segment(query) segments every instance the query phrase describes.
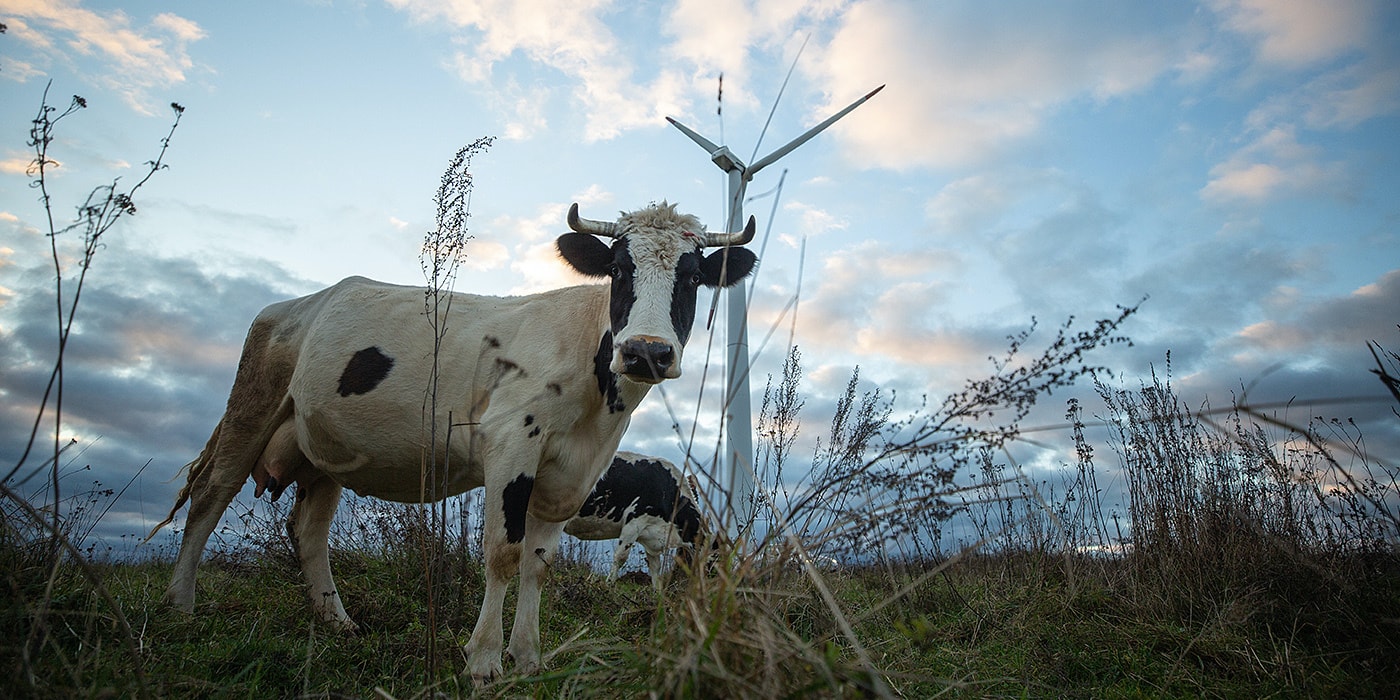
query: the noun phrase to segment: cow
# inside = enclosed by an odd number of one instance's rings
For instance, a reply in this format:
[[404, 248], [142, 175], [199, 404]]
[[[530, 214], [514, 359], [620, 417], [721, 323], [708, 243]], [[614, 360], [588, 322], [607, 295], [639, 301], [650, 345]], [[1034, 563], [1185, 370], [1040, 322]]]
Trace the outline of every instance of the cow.
[[662, 587], [661, 552], [683, 546], [692, 554], [703, 546], [710, 533], [696, 501], [696, 490], [675, 465], [662, 458], [620, 451], [584, 503], [578, 514], [565, 525], [564, 532], [582, 540], [618, 539], [608, 580], [614, 581], [629, 555], [633, 544], [640, 542], [644, 548], [653, 586], [659, 592]]
[[[428, 319], [427, 290], [352, 277], [311, 295], [270, 305], [257, 315], [247, 335], [227, 406], [200, 455], [186, 467], [188, 476], [167, 519], [151, 532], [170, 522], [186, 501], [191, 505], [165, 600], [177, 609], [193, 611], [196, 570], [209, 535], [246, 480], [277, 492], [294, 482], [297, 488], [287, 524], [313, 607], [322, 619], [347, 632], [356, 629], [339, 596], [328, 563], [328, 531], [343, 488], [394, 502], [427, 502], [484, 486], [485, 586], [479, 616], [463, 652], [474, 683], [486, 683], [502, 674], [502, 615], [507, 586], [517, 573], [521, 577], [508, 653], [522, 674], [539, 672], [539, 589], [567, 521], [576, 515], [616, 450], [632, 413], [652, 386], [681, 375], [682, 350], [692, 328], [699, 288], [733, 286], [753, 271], [757, 256], [742, 246], [754, 238], [754, 219], [738, 232], [707, 232], [698, 220], [663, 201], [607, 221], [583, 219], [574, 203], [566, 217], [571, 231], [556, 238], [556, 249], [566, 263], [584, 276], [607, 280], [524, 296], [496, 297], [449, 292], [435, 327]], [[437, 409], [429, 412], [429, 382], [436, 386]]]

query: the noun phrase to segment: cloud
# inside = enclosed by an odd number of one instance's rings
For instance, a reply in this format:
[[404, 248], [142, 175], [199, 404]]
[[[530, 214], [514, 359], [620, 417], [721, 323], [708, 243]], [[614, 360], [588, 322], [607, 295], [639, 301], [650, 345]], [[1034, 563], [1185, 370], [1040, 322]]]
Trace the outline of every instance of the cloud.
[[1268, 244], [1264, 232], [1255, 227], [1228, 227], [1214, 236], [1191, 243], [1177, 243], [1163, 246], [1156, 261], [1145, 270], [1126, 276], [1118, 285], [1131, 297], [1150, 296], [1146, 306], [1157, 325], [1156, 332], [1185, 339], [1214, 336], [1219, 330], [1251, 322], [1262, 308], [1273, 309], [1272, 300], [1291, 297], [1290, 289], [1316, 282], [1317, 266], [1310, 260], [1315, 251]]
[[797, 229], [802, 236], [811, 236], [820, 235], [833, 231], [841, 231], [849, 228], [849, 221], [834, 215], [825, 209], [800, 201], [793, 201], [783, 205], [783, 210], [795, 214], [798, 219]]
[[[870, 165], [894, 167], [952, 166], [982, 161], [1039, 132], [1048, 116], [1074, 100], [1106, 101], [1140, 91], [1166, 72], [1199, 73], [1212, 64], [1196, 46], [1193, 31], [1163, 32], [1164, 11], [1102, 12], [1100, 6], [999, 5], [994, 12], [976, 4], [937, 4], [892, 0], [749, 3], [743, 0], [682, 0], [666, 7], [620, 12], [607, 3], [507, 2], [503, 0], [391, 0], [390, 4], [418, 22], [447, 26], [462, 46], [449, 62], [464, 81], [491, 86], [494, 107], [507, 115], [508, 138], [527, 139], [545, 127], [543, 106], [563, 96], [541, 87], [540, 71], [565, 75], [573, 110], [583, 114], [585, 139], [609, 139], [635, 128], [662, 126], [665, 114], [687, 117], [693, 105], [714, 100], [716, 76], [725, 75], [724, 104], [749, 111], [758, 105], [753, 86], [776, 84], [778, 76], [751, 76], [751, 65], [786, 66], [802, 51], [799, 65], [823, 96], [812, 106], [814, 119], [823, 117], [880, 84], [889, 83], [878, 108], [858, 111], [862, 124], [837, 127]], [[660, 25], [662, 47], [644, 56], [637, 54], [628, 32], [653, 31]], [[1164, 19], [1186, 29], [1189, 17]]]
[[152, 93], [165, 90], [186, 80], [186, 73], [196, 66], [189, 54], [190, 45], [207, 36], [197, 23], [170, 13], [157, 14], [145, 27], [134, 27], [131, 18], [120, 10], [101, 11], [82, 9], [76, 0], [0, 0], [0, 13], [6, 14], [15, 38], [26, 43], [47, 61], [69, 61], [84, 57], [98, 57], [100, 69], [74, 70], [78, 75], [89, 75], [95, 82], [120, 94], [132, 108], [144, 114], [154, 114], [167, 100], [153, 98]]
[[[1255, 40], [1258, 63], [1281, 75], [1276, 79], [1254, 75], [1251, 80], [1262, 84], [1265, 95], [1244, 119], [1246, 145], [1212, 168], [1201, 196], [1214, 204], [1237, 202], [1256, 204], [1299, 193], [1345, 191], [1347, 174], [1343, 163], [1323, 161], [1320, 148], [1303, 145], [1316, 139], [1311, 132], [1353, 128], [1367, 121], [1400, 111], [1400, 63], [1389, 37], [1379, 35], [1378, 6], [1369, 2], [1314, 2], [1270, 3], [1242, 0], [1214, 4], [1224, 26]], [[1304, 69], [1316, 72], [1298, 79]]]
[[[857, 355], [910, 364], [921, 369], [963, 367], [986, 356], [982, 349], [940, 312], [950, 295], [949, 280], [958, 264], [956, 256], [937, 249], [890, 249], [872, 240], [829, 254], [800, 303], [801, 345], [816, 354], [839, 357]], [[778, 308], [755, 307], [750, 326], [765, 329], [777, 319]]]
[[677, 72], [689, 73], [687, 85], [693, 94], [707, 97], [714, 94], [717, 75], [725, 76], [723, 103], [726, 107], [755, 108], [760, 102], [751, 89], [756, 82], [750, 72], [753, 52], [780, 51], [784, 58], [773, 61], [771, 65], [787, 66], [809, 36], [820, 31], [822, 26], [845, 10], [849, 4], [847, 0], [795, 0], [754, 2], [742, 0], [678, 0], [664, 21], [664, 33], [672, 41], [664, 53], [667, 60], [675, 64]]
[[1291, 313], [1282, 305], [1282, 315], [1246, 326], [1227, 341], [1237, 352], [1278, 357], [1303, 357], [1318, 350], [1345, 347], [1360, 352], [1367, 341], [1388, 341], [1394, 334], [1398, 321], [1395, 310], [1400, 308], [1400, 269], [1386, 272], [1375, 281], [1363, 285], [1344, 296], [1322, 299], [1301, 306]]
[[[534, 216], [525, 217], [503, 216], [493, 219], [486, 227], [481, 240], [472, 242], [469, 246], [486, 243], [486, 250], [468, 249], [469, 256], [479, 253], [484, 256], [481, 261], [502, 264], [509, 260], [509, 269], [518, 275], [521, 281], [507, 292], [514, 295], [535, 293], [565, 286], [599, 282], [597, 280], [580, 275], [564, 262], [557, 252], [554, 241], [561, 232], [561, 224], [566, 218], [566, 206], [561, 203], [542, 205]], [[588, 206], [612, 198], [608, 194], [593, 186], [573, 199], [580, 203], [582, 217], [604, 219], [609, 218], [605, 208]]]
[[[546, 127], [544, 106], [562, 97], [570, 100], [569, 110], [584, 116], [584, 137], [591, 141], [611, 139], [636, 128], [662, 128], [667, 115], [688, 118], [695, 103], [714, 104], [717, 77], [724, 75], [723, 105], [752, 111], [759, 103], [753, 92], [754, 85], [776, 84], [778, 76], [750, 76], [755, 54], [774, 59], [771, 65], [788, 65], [809, 37], [826, 34], [828, 25], [850, 6], [847, 0], [752, 2], [737, 0], [681, 0], [663, 7], [643, 7], [621, 12], [610, 3], [594, 0], [575, 3], [497, 0], [390, 0], [391, 5], [421, 23], [447, 27], [461, 46], [447, 63], [466, 82], [490, 86], [493, 107], [507, 115], [506, 138], [525, 140]], [[567, 96], [542, 86], [541, 73], [562, 74], [567, 80]], [[656, 32], [661, 34], [644, 42], [630, 40], [630, 32]], [[649, 48], [658, 39], [661, 47]], [[637, 49], [648, 45], [645, 55]]]
[[1000, 3], [993, 12], [983, 5], [873, 0], [853, 4], [842, 16], [829, 44], [818, 49], [820, 55], [812, 71], [830, 96], [818, 111], [828, 114], [883, 82], [889, 86], [872, 102], [835, 127], [863, 163], [894, 168], [962, 166], [981, 162], [1036, 134], [1050, 114], [1074, 99], [1110, 100], [1139, 91], [1180, 63], [1190, 47], [1190, 32], [1167, 32], [1153, 14], [1103, 13], [1100, 6], [1027, 3], [1013, 7]]
[[1177, 391], [1187, 405], [1195, 408], [1208, 399], [1217, 408], [1247, 392], [1251, 403], [1294, 402], [1280, 417], [1303, 424], [1313, 415], [1355, 417], [1373, 452], [1393, 459], [1400, 451], [1400, 428], [1384, 408], [1389, 401], [1367, 404], [1335, 403], [1334, 398], [1384, 397], [1384, 389], [1367, 370], [1375, 366], [1365, 342], [1377, 341], [1387, 348], [1400, 345], [1394, 309], [1400, 307], [1400, 270], [1392, 270], [1348, 292], [1333, 296], [1309, 294], [1318, 287], [1311, 251], [1294, 251], [1290, 254], [1254, 246], [1253, 231], [1236, 231], [1179, 252], [1151, 271], [1124, 284], [1153, 290], [1130, 330], [1136, 346], [1111, 353], [1114, 368], [1131, 376], [1143, 377], [1149, 364], [1161, 371], [1169, 351]]
[[[63, 459], [74, 468], [90, 465], [79, 488], [92, 480], [114, 488], [127, 483], [146, 461], [151, 463], [141, 484], [114, 506], [111, 522], [150, 523], [172, 501], [180, 483], [168, 481], [178, 468], [196, 455], [223, 411], [247, 327], [258, 311], [268, 303], [295, 295], [306, 283], [265, 262], [243, 273], [206, 272], [195, 259], [153, 256], [116, 236], [100, 251], [86, 283], [64, 363], [62, 436], [81, 440]], [[10, 263], [0, 267], [0, 285], [15, 292], [0, 311], [0, 464], [15, 465], [32, 427], [56, 357], [52, 272], [43, 254], [47, 239], [16, 220], [0, 223], [15, 252], [3, 254]], [[43, 462], [45, 434], [53, 430], [51, 419], [39, 430], [40, 455], [29, 459], [31, 469]]]
[[[637, 80], [622, 43], [603, 20], [609, 4], [600, 0], [564, 3], [541, 0], [471, 0], [449, 3], [426, 0], [390, 0], [391, 5], [423, 23], [446, 23], [455, 29], [461, 44], [470, 48], [458, 51], [451, 62], [461, 78], [469, 82], [510, 85], [520, 79], [508, 74], [503, 80], [498, 74], [516, 55], [527, 59], [532, 64], [565, 74], [573, 84], [571, 98], [580, 105], [586, 120], [585, 137], [589, 140], [605, 140], [642, 125], [661, 126], [665, 114], [681, 111], [681, 89], [677, 75], [664, 70], [646, 83]], [[538, 88], [526, 91], [516, 88], [517, 96], [508, 98], [504, 106], [514, 114], [509, 132], [512, 138], [523, 138], [540, 125], [541, 113], [536, 108], [543, 94]]]
[[505, 265], [510, 258], [510, 251], [506, 246], [494, 240], [474, 239], [468, 243], [466, 250], [466, 258], [462, 265], [468, 269], [482, 271], [497, 269]]
[[510, 294], [532, 294], [562, 287], [583, 284], [599, 284], [600, 280], [580, 275], [562, 260], [552, 240], [536, 244], [517, 245], [509, 267], [524, 280], [510, 290]]
[[1201, 189], [1201, 197], [1207, 201], [1222, 202], [1241, 200], [1256, 203], [1299, 192], [1339, 189], [1345, 174], [1342, 164], [1321, 162], [1319, 149], [1304, 146], [1298, 142], [1294, 129], [1287, 127], [1277, 127], [1266, 132], [1224, 161], [1211, 169], [1209, 182]]
[[[986, 264], [1001, 271], [1005, 287], [1018, 293], [1020, 305], [1035, 314], [1063, 308], [1077, 309], [1101, 307], [1105, 300], [1131, 302], [1138, 296], [1115, 300], [1118, 291], [1109, 287], [1109, 276], [1084, 274], [1085, 270], [1102, 270], [1119, 266], [1128, 258], [1129, 238], [1124, 231], [1129, 216], [1104, 203], [1101, 193], [1074, 175], [1057, 169], [1016, 167], [987, 171], [950, 182], [927, 202], [925, 210], [936, 238], [950, 246], [986, 255]], [[982, 278], [977, 285], [986, 286], [999, 282]]]
[[[1214, 405], [1226, 405], [1232, 394], [1237, 397], [1246, 392], [1251, 403], [1289, 402], [1291, 407], [1278, 411], [1279, 418], [1304, 426], [1313, 416], [1353, 418], [1365, 440], [1364, 447], [1374, 456], [1392, 461], [1400, 456], [1400, 426], [1388, 409], [1394, 402], [1370, 370], [1376, 367], [1366, 343], [1374, 341], [1390, 351], [1400, 346], [1395, 310], [1400, 307], [1400, 269], [1394, 269], [1345, 294], [1282, 305], [1267, 319], [1237, 325], [1233, 334], [1228, 332], [1209, 342], [1204, 353], [1179, 366], [1185, 370], [1178, 383], [1181, 396], [1193, 405], [1208, 395]], [[1341, 402], [1359, 397], [1376, 399], [1370, 403]]]
[[1291, 0], [1287, 2], [1275, 2], [1268, 0], [1219, 0], [1213, 4], [1227, 28], [1255, 39], [1258, 58], [1263, 62], [1293, 68], [1331, 59], [1345, 52], [1362, 46], [1372, 34], [1376, 5], [1369, 0]]
[[526, 140], [549, 126], [545, 110], [548, 101], [548, 90], [540, 85], [525, 89], [513, 80], [500, 93], [501, 108], [512, 116], [504, 128], [503, 136], [508, 140]]
[[1242, 199], [1260, 201], [1265, 200], [1285, 183], [1288, 177], [1281, 168], [1268, 164], [1233, 161], [1214, 167], [1211, 172], [1212, 178], [1202, 192], [1203, 197], [1211, 200]]
[[33, 157], [15, 156], [0, 160], [0, 173], [16, 175], [26, 175], [30, 166], [34, 161]]
[[1400, 64], [1390, 57], [1368, 57], [1355, 63], [1332, 70], [1305, 81], [1295, 88], [1283, 91], [1267, 99], [1247, 116], [1246, 123], [1252, 130], [1263, 130], [1282, 124], [1297, 124], [1315, 130], [1352, 128], [1371, 119], [1396, 113], [1400, 108]]

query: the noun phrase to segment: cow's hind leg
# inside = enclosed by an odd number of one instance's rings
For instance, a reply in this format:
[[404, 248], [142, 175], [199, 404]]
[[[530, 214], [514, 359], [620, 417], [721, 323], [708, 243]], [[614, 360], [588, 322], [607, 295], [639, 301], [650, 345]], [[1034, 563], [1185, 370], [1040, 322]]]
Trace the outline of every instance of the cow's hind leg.
[[180, 547], [175, 564], [171, 582], [164, 595], [165, 602], [178, 609], [188, 612], [193, 610], [196, 591], [195, 582], [197, 568], [208, 540], [228, 506], [241, 489], [249, 471], [237, 468], [237, 462], [219, 458], [224, 454], [221, 445], [212, 444], [205, 449], [214, 450], [207, 458], [213, 460], [190, 487], [190, 504]]
[[661, 554], [670, 548], [671, 544], [669, 535], [672, 527], [668, 524], [657, 524], [653, 523], [640, 533], [638, 540], [645, 552], [647, 564], [653, 587], [657, 592], [661, 591], [666, 584], [668, 573], [663, 567]]
[[300, 563], [311, 603], [321, 619], [346, 632], [354, 632], [356, 627], [343, 606], [330, 569], [328, 540], [330, 525], [339, 503], [343, 487], [325, 475], [311, 476], [303, 472], [302, 481], [298, 483], [295, 503], [287, 522], [287, 529]]

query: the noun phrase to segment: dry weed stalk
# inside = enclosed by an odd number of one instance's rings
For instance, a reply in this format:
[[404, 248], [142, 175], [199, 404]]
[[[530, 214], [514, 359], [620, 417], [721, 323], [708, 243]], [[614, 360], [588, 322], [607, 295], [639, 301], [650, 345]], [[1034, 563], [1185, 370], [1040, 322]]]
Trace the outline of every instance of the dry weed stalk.
[[[162, 162], [185, 108], [171, 102], [174, 118], [155, 159], [146, 162], [145, 174], [127, 189], [119, 189], [120, 179], [92, 188], [71, 223], [59, 226], [50, 189], [49, 172], [60, 165], [50, 154], [60, 123], [88, 106], [85, 99], [75, 94], [67, 107], [61, 110], [47, 102], [50, 85], [46, 85], [36, 117], [32, 120], [28, 145], [35, 154], [26, 173], [32, 178], [31, 187], [39, 192], [54, 273], [57, 348], [52, 369], [21, 456], [0, 481], [0, 521], [7, 549], [38, 529], [48, 546], [17, 548], [16, 557], [37, 556], [37, 562], [11, 562], [18, 567], [8, 569], [16, 590], [29, 589], [12, 578], [28, 572], [47, 571], [41, 594], [35, 600], [25, 601], [30, 611], [18, 669], [31, 688], [38, 688], [41, 679], [34, 669], [39, 655], [46, 649], [55, 655], [60, 665], [75, 675], [77, 687], [79, 662], [72, 660], [54, 639], [50, 623], [55, 587], [64, 561], [74, 562], [109, 607], [131, 658], [137, 690], [143, 696], [150, 694], [130, 625], [84, 557], [80, 540], [74, 541], [71, 535], [86, 536], [88, 531], [74, 531], [80, 521], [64, 511], [65, 500], [61, 492], [61, 455], [67, 446], [62, 442], [63, 414], [64, 362], [85, 283], [106, 235], [123, 217], [137, 213], [134, 196], [156, 173], [168, 167]], [[52, 425], [52, 455], [29, 474], [18, 479], [36, 444], [47, 417]], [[46, 504], [37, 509], [16, 489], [47, 468], [49, 472], [48, 485], [39, 491]], [[76, 274], [63, 266], [67, 253], [63, 242], [74, 232], [81, 234]]]

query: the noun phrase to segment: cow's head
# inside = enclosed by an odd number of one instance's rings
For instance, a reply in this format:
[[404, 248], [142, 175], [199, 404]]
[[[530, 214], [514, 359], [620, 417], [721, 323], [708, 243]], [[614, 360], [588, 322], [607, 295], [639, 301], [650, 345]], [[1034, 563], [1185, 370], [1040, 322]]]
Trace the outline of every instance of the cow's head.
[[[614, 223], [579, 218], [576, 203], [569, 209], [568, 222], [573, 232], [558, 237], [557, 246], [565, 261], [583, 275], [611, 278], [610, 323], [614, 346], [610, 370], [631, 380], [653, 384], [680, 376], [681, 353], [694, 321], [698, 287], [727, 287], [740, 281], [752, 271], [757, 256], [741, 246], [753, 239], [755, 224], [751, 216], [744, 230], [736, 233], [707, 233], [694, 216], [676, 213], [675, 206], [664, 202], [622, 216]], [[594, 236], [614, 238], [610, 247]], [[704, 247], [720, 248], [706, 256]]]

